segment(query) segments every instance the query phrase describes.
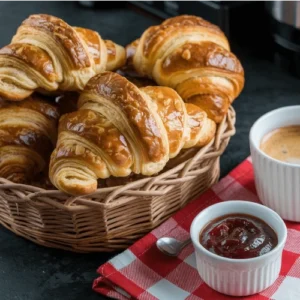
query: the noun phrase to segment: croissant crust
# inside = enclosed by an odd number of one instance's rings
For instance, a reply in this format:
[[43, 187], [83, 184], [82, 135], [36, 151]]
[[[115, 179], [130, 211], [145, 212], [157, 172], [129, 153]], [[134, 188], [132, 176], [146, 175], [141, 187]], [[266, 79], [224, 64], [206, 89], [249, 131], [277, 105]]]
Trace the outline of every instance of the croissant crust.
[[0, 100], [0, 176], [8, 179], [14, 182], [21, 183], [29, 183], [34, 179], [37, 174], [46, 171], [51, 153], [56, 143], [56, 126], [59, 116], [57, 109], [52, 105], [38, 97], [33, 96], [21, 102], [16, 103]]
[[78, 91], [82, 90], [89, 79], [95, 75], [105, 70], [113, 70], [122, 66], [126, 60], [124, 48], [110, 41], [103, 40], [97, 32], [88, 29], [77, 27], [72, 27], [62, 20], [53, 16], [42, 14], [32, 15], [21, 24], [12, 40], [11, 44], [6, 46], [0, 50], [0, 94], [3, 98], [17, 101], [22, 100], [32, 94], [35, 90], [44, 91], [50, 93], [58, 90], [63, 91]]
[[164, 21], [161, 25], [149, 27], [140, 38], [136, 40], [126, 47], [128, 59], [128, 68], [133, 68], [142, 76], [146, 76], [155, 80], [159, 85], [174, 88], [185, 101], [191, 103], [200, 107], [207, 113], [208, 117], [218, 123], [223, 119], [227, 112], [230, 104], [237, 98], [244, 86], [244, 70], [238, 58], [230, 51], [230, 47], [227, 39], [223, 32], [216, 26], [206, 21], [199, 17], [194, 16], [182, 15]]
[[200, 147], [207, 144], [215, 136], [216, 124], [208, 118], [206, 112], [194, 105], [184, 103], [176, 91], [167, 87], [151, 86], [139, 88], [125, 78], [116, 73], [105, 72], [95, 76], [89, 81], [79, 99], [78, 104], [79, 110], [63, 116], [60, 120], [58, 141], [56, 148], [51, 156], [50, 168], [49, 172], [51, 181], [57, 188], [70, 194], [77, 195], [90, 193], [96, 191], [98, 178], [119, 177], [126, 177], [133, 173], [148, 176], [160, 173], [170, 158], [177, 156], [181, 149], [195, 146]]

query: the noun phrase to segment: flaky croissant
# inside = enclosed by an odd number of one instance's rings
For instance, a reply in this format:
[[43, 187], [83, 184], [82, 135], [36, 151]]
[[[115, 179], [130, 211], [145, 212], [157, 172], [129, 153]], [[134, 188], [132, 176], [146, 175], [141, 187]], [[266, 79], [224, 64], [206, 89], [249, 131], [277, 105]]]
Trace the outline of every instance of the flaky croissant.
[[195, 104], [204, 110], [212, 120], [218, 123], [221, 121], [227, 112], [230, 104], [240, 93], [244, 85], [244, 73], [242, 65], [234, 54], [230, 51], [230, 47], [227, 39], [222, 31], [216, 26], [196, 16], [183, 15], [168, 19], [158, 26], [149, 27], [142, 35], [140, 39], [136, 40], [127, 47], [128, 64], [133, 66], [139, 75], [146, 76], [153, 79], [160, 85], [174, 88], [186, 102]]
[[124, 48], [108, 40], [103, 40], [97, 32], [88, 29], [76, 27], [71, 27], [61, 19], [48, 15], [40, 14], [38, 15], [32, 15], [21, 24], [12, 40], [10, 45], [0, 49], [0, 94], [3, 98], [17, 101], [24, 99], [30, 95], [36, 90], [43, 90], [46, 92], [51, 92], [59, 90], [64, 91], [77, 91], [82, 90], [89, 79], [95, 75], [105, 70], [113, 70], [119, 68], [125, 63], [126, 57]]
[[95, 191], [97, 187], [97, 178], [124, 177], [133, 174], [153, 175], [161, 171], [169, 159], [176, 156], [181, 149], [196, 146], [200, 147], [208, 143], [215, 135], [216, 125], [212, 120], [208, 119], [206, 113], [198, 107], [192, 104], [185, 104], [176, 91], [167, 87], [151, 86], [139, 88], [125, 78], [116, 73], [106, 72], [95, 76], [89, 81], [79, 99], [78, 106], [80, 110], [65, 115], [60, 119], [58, 141], [55, 149], [51, 156], [49, 175], [52, 182], [58, 189], [70, 194], [77, 195], [87, 194]]
[[57, 123], [59, 118], [59, 114], [57, 108], [51, 104], [34, 95], [20, 102], [15, 102], [0, 100], [0, 176], [17, 183], [30, 183], [35, 176], [41, 172], [46, 171], [47, 172], [50, 156], [55, 146], [57, 134]]

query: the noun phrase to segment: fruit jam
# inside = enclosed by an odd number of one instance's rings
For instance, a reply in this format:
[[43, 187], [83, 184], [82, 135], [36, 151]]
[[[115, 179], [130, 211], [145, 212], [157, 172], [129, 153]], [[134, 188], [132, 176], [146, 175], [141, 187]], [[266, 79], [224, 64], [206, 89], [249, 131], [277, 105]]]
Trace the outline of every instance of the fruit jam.
[[250, 215], [244, 214], [232, 214], [228, 215], [225, 215], [214, 220], [204, 227], [200, 234], [200, 242], [208, 251], [224, 257], [236, 259], [243, 259], [257, 257], [265, 254], [271, 251], [278, 243], [278, 239], [276, 234], [270, 226], [260, 219]]

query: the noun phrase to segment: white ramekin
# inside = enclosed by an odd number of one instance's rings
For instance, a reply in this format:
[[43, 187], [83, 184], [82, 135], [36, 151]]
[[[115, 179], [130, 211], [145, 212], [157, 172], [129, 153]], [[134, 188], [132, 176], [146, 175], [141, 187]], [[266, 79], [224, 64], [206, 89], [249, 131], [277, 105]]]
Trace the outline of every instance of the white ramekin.
[[[190, 231], [191, 237], [195, 250], [197, 266], [198, 272], [205, 283], [213, 289], [221, 293], [233, 296], [245, 296], [257, 293], [267, 288], [274, 283], [280, 273], [282, 254], [287, 235], [287, 230], [285, 224], [281, 218], [277, 213], [265, 206], [252, 202], [235, 200], [218, 203], [207, 208], [197, 215], [192, 223]], [[208, 223], [221, 216], [236, 213], [241, 213], [255, 216], [265, 221], [276, 233], [278, 237], [278, 244], [273, 250], [266, 254], [258, 257], [246, 259], [233, 259], [222, 257], [210, 252], [201, 245], [199, 241], [200, 232]]]
[[283, 219], [293, 221], [300, 222], [300, 165], [286, 163], [272, 158], [260, 150], [260, 144], [263, 137], [271, 131], [280, 127], [294, 125], [300, 125], [300, 106], [288, 106], [274, 110], [262, 116], [255, 122], [250, 131], [250, 147], [253, 164], [256, 189], [259, 197], [262, 203], [277, 212]]

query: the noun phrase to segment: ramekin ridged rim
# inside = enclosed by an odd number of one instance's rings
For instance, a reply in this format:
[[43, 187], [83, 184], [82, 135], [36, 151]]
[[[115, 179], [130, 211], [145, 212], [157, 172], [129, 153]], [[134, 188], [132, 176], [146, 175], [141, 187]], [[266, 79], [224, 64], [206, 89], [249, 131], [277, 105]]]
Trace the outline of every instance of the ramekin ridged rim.
[[[293, 168], [295, 168], [299, 169], [300, 168], [300, 164], [296, 164], [284, 162], [273, 158], [264, 153], [260, 148], [254, 141], [254, 133], [256, 129], [259, 125], [262, 122], [266, 119], [277, 113], [296, 109], [300, 110], [300, 105], [295, 105], [291, 106], [286, 106], [275, 109], [267, 113], [266, 113], [257, 119], [251, 127], [249, 136], [250, 144], [259, 154], [268, 159], [276, 163]], [[299, 115], [299, 126], [300, 124], [300, 113]], [[279, 125], [278, 128], [280, 127]]]

